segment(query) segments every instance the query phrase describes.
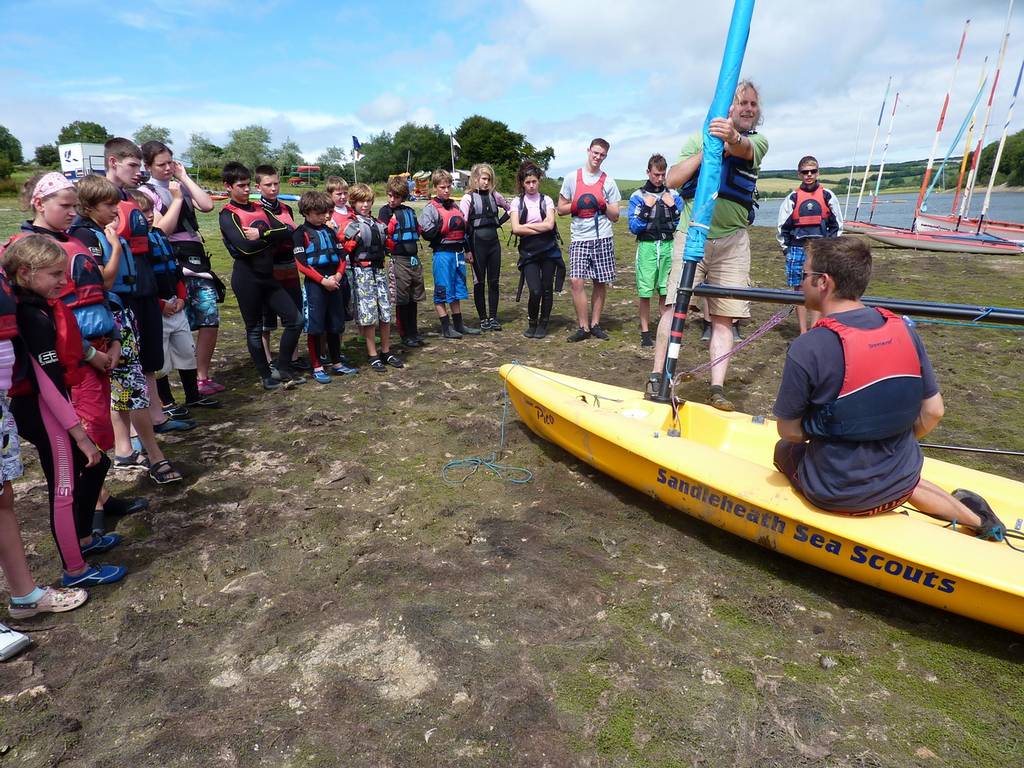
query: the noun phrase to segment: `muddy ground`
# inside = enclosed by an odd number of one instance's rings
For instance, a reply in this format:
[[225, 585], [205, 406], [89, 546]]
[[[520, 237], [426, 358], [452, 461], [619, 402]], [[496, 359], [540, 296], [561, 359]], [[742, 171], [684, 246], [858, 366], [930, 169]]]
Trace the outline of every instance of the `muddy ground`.
[[[572, 308], [567, 294], [555, 298], [556, 331], [543, 342], [524, 339], [525, 303], [515, 304], [514, 257], [506, 254], [500, 332], [455, 342], [430, 337], [430, 347], [407, 354], [407, 367], [267, 394], [256, 387], [232, 299], [228, 298], [216, 377], [229, 386], [221, 411], [200, 413], [201, 428], [166, 440], [169, 456], [187, 472], [186, 482], [166, 489], [116, 480], [118, 493], [149, 495], [153, 509], [119, 525], [127, 542], [105, 558], [131, 569], [123, 583], [94, 589], [88, 605], [73, 613], [16, 623], [37, 641], [32, 649], [0, 669], [0, 766], [660, 766], [1018, 766], [1024, 763], [1024, 644], [1016, 635], [925, 607], [800, 564], [679, 514], [603, 476], [528, 432], [512, 412], [505, 418], [506, 462], [534, 472], [531, 482], [514, 486], [480, 472], [458, 487], [441, 481], [445, 462], [497, 450], [503, 417], [498, 365], [513, 360], [639, 388], [651, 361], [638, 344], [629, 234], [618, 225], [620, 280], [610, 292], [607, 313], [611, 341], [566, 344]], [[922, 324], [949, 409], [934, 442], [1024, 449], [1022, 332]], [[993, 257], [941, 255], [879, 249], [872, 294], [1014, 306], [1024, 297], [1024, 262]], [[769, 412], [794, 317], [734, 359], [729, 392], [746, 412]], [[46, 581], [59, 575], [37, 467], [15, 488], [33, 572]], [[754, 228], [755, 282], [765, 286], [784, 286], [782, 262], [770, 230]], [[1022, 477], [1022, 461], [962, 454], [964, 463]], [[681, 364], [697, 365], [706, 355], [700, 342], [688, 341]], [[684, 384], [683, 395], [704, 398], [707, 381]], [[230, 268], [216, 237], [210, 237], [225, 276]], [[760, 305], [748, 330], [778, 309]], [[421, 306], [422, 326], [435, 331], [427, 305]], [[348, 339], [348, 355], [363, 363], [359, 345]], [[0, 212], [7, 232], [18, 215]], [[216, 234], [215, 220], [207, 215], [203, 230]]]

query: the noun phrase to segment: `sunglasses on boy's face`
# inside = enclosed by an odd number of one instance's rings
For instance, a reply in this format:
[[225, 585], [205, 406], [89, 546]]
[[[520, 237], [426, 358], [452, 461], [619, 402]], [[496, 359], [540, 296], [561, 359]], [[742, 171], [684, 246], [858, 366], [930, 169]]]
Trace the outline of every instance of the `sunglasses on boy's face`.
[[819, 173], [817, 167], [812, 169], [804, 169], [797, 171], [801, 175], [815, 175]]

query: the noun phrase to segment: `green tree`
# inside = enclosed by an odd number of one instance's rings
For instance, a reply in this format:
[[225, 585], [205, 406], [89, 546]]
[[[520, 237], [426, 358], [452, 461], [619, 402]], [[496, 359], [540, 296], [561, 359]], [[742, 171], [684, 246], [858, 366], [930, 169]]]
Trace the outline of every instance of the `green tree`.
[[[1008, 136], [1000, 162], [1000, 166], [997, 178], [997, 183], [1008, 183], [1012, 185], [1019, 185], [1024, 184], [1024, 131], [1020, 131]], [[998, 146], [998, 142], [994, 142], [983, 148], [979, 161], [977, 177], [979, 185], [987, 185], [993, 167], [995, 156]]]
[[270, 146], [270, 131], [262, 126], [253, 124], [233, 131], [229, 135], [229, 141], [224, 150], [225, 160], [241, 162], [251, 170], [255, 166], [272, 161], [272, 154]]
[[320, 166], [323, 176], [333, 175], [344, 176], [344, 169], [348, 161], [345, 151], [341, 148], [336, 146], [329, 146], [317, 157], [316, 164]]
[[451, 145], [448, 133], [438, 125], [429, 126], [404, 123], [394, 134], [390, 153], [387, 158], [387, 167], [383, 175], [382, 181], [390, 174], [404, 172], [408, 156], [411, 160], [410, 170], [433, 170], [437, 168], [451, 168]]
[[273, 163], [279, 170], [281, 176], [286, 177], [289, 173], [292, 166], [304, 165], [306, 161], [297, 143], [288, 138], [278, 148], [273, 151]]
[[37, 165], [44, 168], [58, 168], [60, 165], [60, 160], [58, 148], [55, 144], [45, 144], [36, 147], [34, 151], [34, 158]]
[[21, 142], [5, 127], [0, 124], [0, 159], [6, 160], [12, 164], [19, 164], [23, 162], [22, 147]]
[[506, 123], [494, 120], [478, 115], [473, 115], [464, 120], [455, 132], [455, 136], [462, 148], [460, 161], [464, 168], [476, 163], [484, 162], [492, 165], [502, 185], [509, 188], [520, 163], [527, 158], [533, 159], [545, 171], [554, 157], [554, 150], [550, 146], [540, 150], [536, 149], [523, 134], [510, 130]]
[[149, 141], [158, 141], [168, 146], [172, 145], [171, 133], [169, 128], [157, 126], [147, 123], [140, 127], [133, 135], [134, 141], [140, 146]]
[[96, 143], [104, 143], [112, 137], [105, 127], [95, 122], [78, 120], [62, 127], [58, 135], [57, 144], [61, 144], [81, 142]]
[[216, 180], [219, 176], [220, 169], [224, 161], [224, 150], [219, 146], [211, 142], [204, 134], [194, 133], [190, 135], [189, 144], [183, 157], [195, 167], [200, 178]]

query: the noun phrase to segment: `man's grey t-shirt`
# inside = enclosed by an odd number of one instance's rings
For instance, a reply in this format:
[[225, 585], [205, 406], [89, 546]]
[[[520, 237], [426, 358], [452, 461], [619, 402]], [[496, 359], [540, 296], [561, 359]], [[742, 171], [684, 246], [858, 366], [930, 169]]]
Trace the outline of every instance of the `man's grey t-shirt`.
[[[853, 442], [812, 438], [797, 473], [804, 495], [812, 502], [824, 508], [855, 510], [866, 510], [893, 500], [914, 489], [919, 479], [923, 458], [918, 442], [910, 429], [900, 435], [882, 440]], [[788, 420], [802, 418], [811, 406], [833, 402], [840, 392], [845, 372], [845, 362], [841, 341], [835, 333], [823, 327], [815, 327], [792, 342], [788, 352], [778, 395], [772, 412], [777, 418]], [[863, 308], [833, 315], [841, 323], [855, 328], [873, 329], [882, 325], [884, 318], [874, 309]], [[923, 399], [939, 393], [933, 368], [919, 338], [911, 332], [921, 365]]]
[[[570, 234], [572, 240], [592, 240], [613, 237], [612, 224], [605, 215], [600, 213], [594, 218], [571, 217]], [[621, 195], [616, 183], [610, 175], [607, 175], [603, 187], [606, 204], [616, 203], [621, 200]], [[561, 197], [571, 202], [576, 190], [577, 171], [565, 177], [559, 193]], [[596, 184], [602, 173], [590, 174], [582, 168], [582, 176], [584, 184]]]

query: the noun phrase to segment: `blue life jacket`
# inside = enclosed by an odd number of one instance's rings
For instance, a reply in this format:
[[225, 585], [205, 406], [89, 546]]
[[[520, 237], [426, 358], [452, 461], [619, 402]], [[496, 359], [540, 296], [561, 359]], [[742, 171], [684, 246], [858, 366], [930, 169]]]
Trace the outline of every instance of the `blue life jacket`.
[[[748, 212], [748, 221], [753, 224], [756, 201], [756, 188], [758, 173], [752, 161], [730, 155], [723, 157], [718, 195], [719, 199], [729, 200], [743, 206]], [[700, 172], [699, 168], [697, 173], [680, 188], [679, 193], [684, 200], [692, 199], [695, 195]], [[752, 131], [741, 135], [749, 136], [756, 132]]]
[[306, 244], [304, 249], [300, 254], [296, 248], [296, 255], [305, 265], [313, 268], [326, 277], [335, 274], [341, 261], [338, 242], [334, 231], [326, 226], [320, 227], [313, 227], [305, 223], [296, 228], [304, 233]]
[[814, 326], [827, 328], [838, 335], [842, 344], [845, 367], [842, 386], [835, 400], [812, 408], [802, 421], [803, 430], [812, 437], [858, 442], [878, 440], [894, 437], [912, 428], [920, 413], [923, 396], [923, 385], [920, 360], [911, 333], [902, 319], [887, 310], [876, 309], [887, 321], [876, 329], [861, 329], [845, 325], [832, 317], [823, 317]]
[[419, 232], [415, 212], [407, 206], [402, 205], [392, 210], [393, 226], [388, 222], [388, 230], [387, 245], [392, 255], [415, 256], [418, 251]]
[[[110, 291], [120, 297], [129, 297], [137, 294], [138, 278], [138, 271], [134, 255], [125, 237], [119, 237], [122, 251], [117, 273]], [[107, 265], [110, 260], [112, 247], [103, 229], [90, 219], [79, 218], [73, 223], [69, 232], [73, 237], [75, 232], [81, 229], [87, 229], [94, 233], [102, 252], [102, 264]]]
[[154, 228], [149, 231], [148, 237], [150, 246], [150, 263], [157, 285], [157, 293], [161, 299], [169, 299], [177, 295], [177, 284], [179, 280], [179, 269], [171, 242], [161, 230]]

